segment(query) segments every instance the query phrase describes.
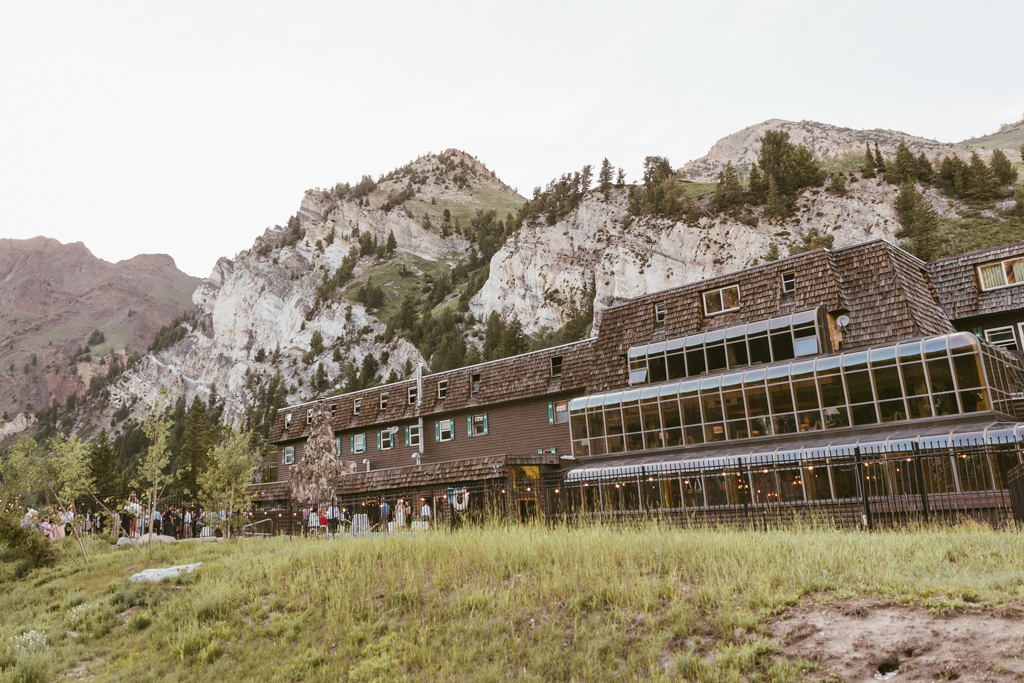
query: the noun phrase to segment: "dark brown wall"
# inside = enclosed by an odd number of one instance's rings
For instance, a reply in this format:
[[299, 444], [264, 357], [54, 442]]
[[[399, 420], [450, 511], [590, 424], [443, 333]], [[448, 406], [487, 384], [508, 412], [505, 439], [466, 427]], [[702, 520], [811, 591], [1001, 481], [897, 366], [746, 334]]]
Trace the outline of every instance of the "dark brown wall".
[[[422, 462], [427, 463], [503, 454], [531, 455], [537, 453], [538, 449], [556, 449], [557, 454], [571, 454], [568, 422], [549, 425], [549, 402], [569, 399], [583, 392], [574, 392], [566, 394], [511, 402], [474, 411], [466, 410], [424, 417], [424, 451]], [[416, 420], [403, 420], [336, 432], [334, 436], [342, 438], [342, 460], [357, 462], [360, 471], [364, 470], [363, 459], [369, 458], [372, 470], [415, 465], [413, 455], [417, 448], [404, 446], [404, 427], [417, 425]], [[488, 435], [467, 436], [467, 416], [487, 412]], [[455, 440], [441, 443], [435, 442], [435, 422], [451, 418], [455, 421]], [[397, 446], [390, 450], [377, 450], [376, 432], [391, 426], [399, 426], [399, 431], [395, 436]], [[358, 454], [350, 454], [350, 435], [364, 433], [367, 437], [367, 452]], [[279, 446], [296, 446], [296, 462], [301, 456], [301, 447], [306, 440], [300, 439], [283, 443]], [[278, 482], [289, 478], [289, 466], [281, 464], [278, 470]]]

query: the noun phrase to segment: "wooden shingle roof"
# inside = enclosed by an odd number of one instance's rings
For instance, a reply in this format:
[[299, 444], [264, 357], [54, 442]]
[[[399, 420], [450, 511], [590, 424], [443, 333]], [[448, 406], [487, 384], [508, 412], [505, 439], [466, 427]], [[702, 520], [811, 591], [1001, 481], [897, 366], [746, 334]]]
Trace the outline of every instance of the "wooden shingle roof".
[[491, 479], [505, 476], [505, 455], [496, 455], [475, 458], [361, 472], [343, 475], [338, 478], [335, 491], [339, 495], [404, 488], [408, 488]]
[[[336, 432], [384, 423], [393, 424], [425, 416], [493, 405], [506, 402], [584, 389], [590, 368], [593, 339], [583, 341], [430, 375], [423, 376], [423, 392], [420, 405], [408, 404], [408, 388], [416, 386], [416, 380], [412, 379], [281, 409], [276, 416], [268, 442], [277, 443], [306, 437], [306, 410], [318, 402], [336, 406], [332, 424]], [[560, 376], [551, 376], [551, 360], [555, 357], [562, 357]], [[471, 394], [471, 376], [480, 375], [479, 392]], [[438, 398], [438, 384], [447, 381], [446, 397]], [[386, 410], [380, 410], [380, 396], [388, 393]], [[292, 414], [290, 430], [283, 430], [286, 414]], [[361, 400], [359, 415], [354, 415], [354, 400]]]
[[1011, 286], [987, 291], [981, 290], [977, 274], [977, 266], [1002, 260], [1024, 256], [1024, 241], [942, 259], [929, 263], [927, 268], [937, 295], [948, 316], [953, 320], [1010, 311], [1024, 308], [1024, 287]]

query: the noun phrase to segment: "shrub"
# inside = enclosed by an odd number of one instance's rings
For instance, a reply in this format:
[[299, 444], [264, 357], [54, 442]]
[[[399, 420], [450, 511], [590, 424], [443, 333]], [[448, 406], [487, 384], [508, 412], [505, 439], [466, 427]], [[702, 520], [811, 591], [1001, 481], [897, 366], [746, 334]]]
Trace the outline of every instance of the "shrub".
[[51, 566], [56, 560], [56, 552], [48, 540], [35, 530], [20, 526], [19, 520], [10, 514], [0, 515], [0, 563], [13, 565], [13, 575], [19, 579], [38, 567]]

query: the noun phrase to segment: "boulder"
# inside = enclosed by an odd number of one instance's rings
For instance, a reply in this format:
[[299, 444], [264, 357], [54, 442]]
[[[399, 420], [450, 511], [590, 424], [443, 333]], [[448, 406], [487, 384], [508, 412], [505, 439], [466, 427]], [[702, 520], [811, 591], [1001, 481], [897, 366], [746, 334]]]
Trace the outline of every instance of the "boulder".
[[158, 543], [174, 544], [178, 542], [175, 538], [166, 535], [149, 534], [132, 540], [126, 537], [122, 536], [116, 542], [116, 547], [132, 547], [133, 545], [142, 546], [148, 544], [151, 536], [154, 543]]
[[177, 566], [166, 568], [160, 568], [148, 569], [133, 575], [129, 578], [130, 583], [142, 583], [147, 582], [154, 583], [158, 583], [166, 579], [173, 579], [181, 574], [195, 572], [193, 571], [204, 563], [199, 562], [194, 564]]

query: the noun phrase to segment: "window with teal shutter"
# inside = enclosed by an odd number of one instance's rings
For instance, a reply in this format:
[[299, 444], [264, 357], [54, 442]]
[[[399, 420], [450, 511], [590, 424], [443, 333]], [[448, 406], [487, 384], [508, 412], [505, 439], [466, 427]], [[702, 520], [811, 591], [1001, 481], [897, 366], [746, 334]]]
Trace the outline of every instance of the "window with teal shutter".
[[355, 452], [355, 439], [354, 435], [350, 435], [350, 454], [356, 453]]
[[406, 426], [404, 430], [404, 435], [405, 439], [404, 441], [404, 445], [408, 447], [410, 444], [410, 427]]
[[342, 455], [342, 442], [341, 437], [336, 437], [336, 456], [340, 458]]
[[440, 442], [440, 422], [435, 421], [435, 442]]
[[548, 402], [549, 426], [553, 426], [555, 424], [554, 407], [553, 402]]
[[467, 436], [472, 438], [473, 434], [473, 427], [472, 416], [467, 416]]
[[483, 431], [484, 435], [488, 435], [488, 424], [487, 413], [484, 413], [483, 418]]
[[377, 448], [378, 451], [382, 450], [381, 436], [381, 432], [377, 430], [376, 434]]

